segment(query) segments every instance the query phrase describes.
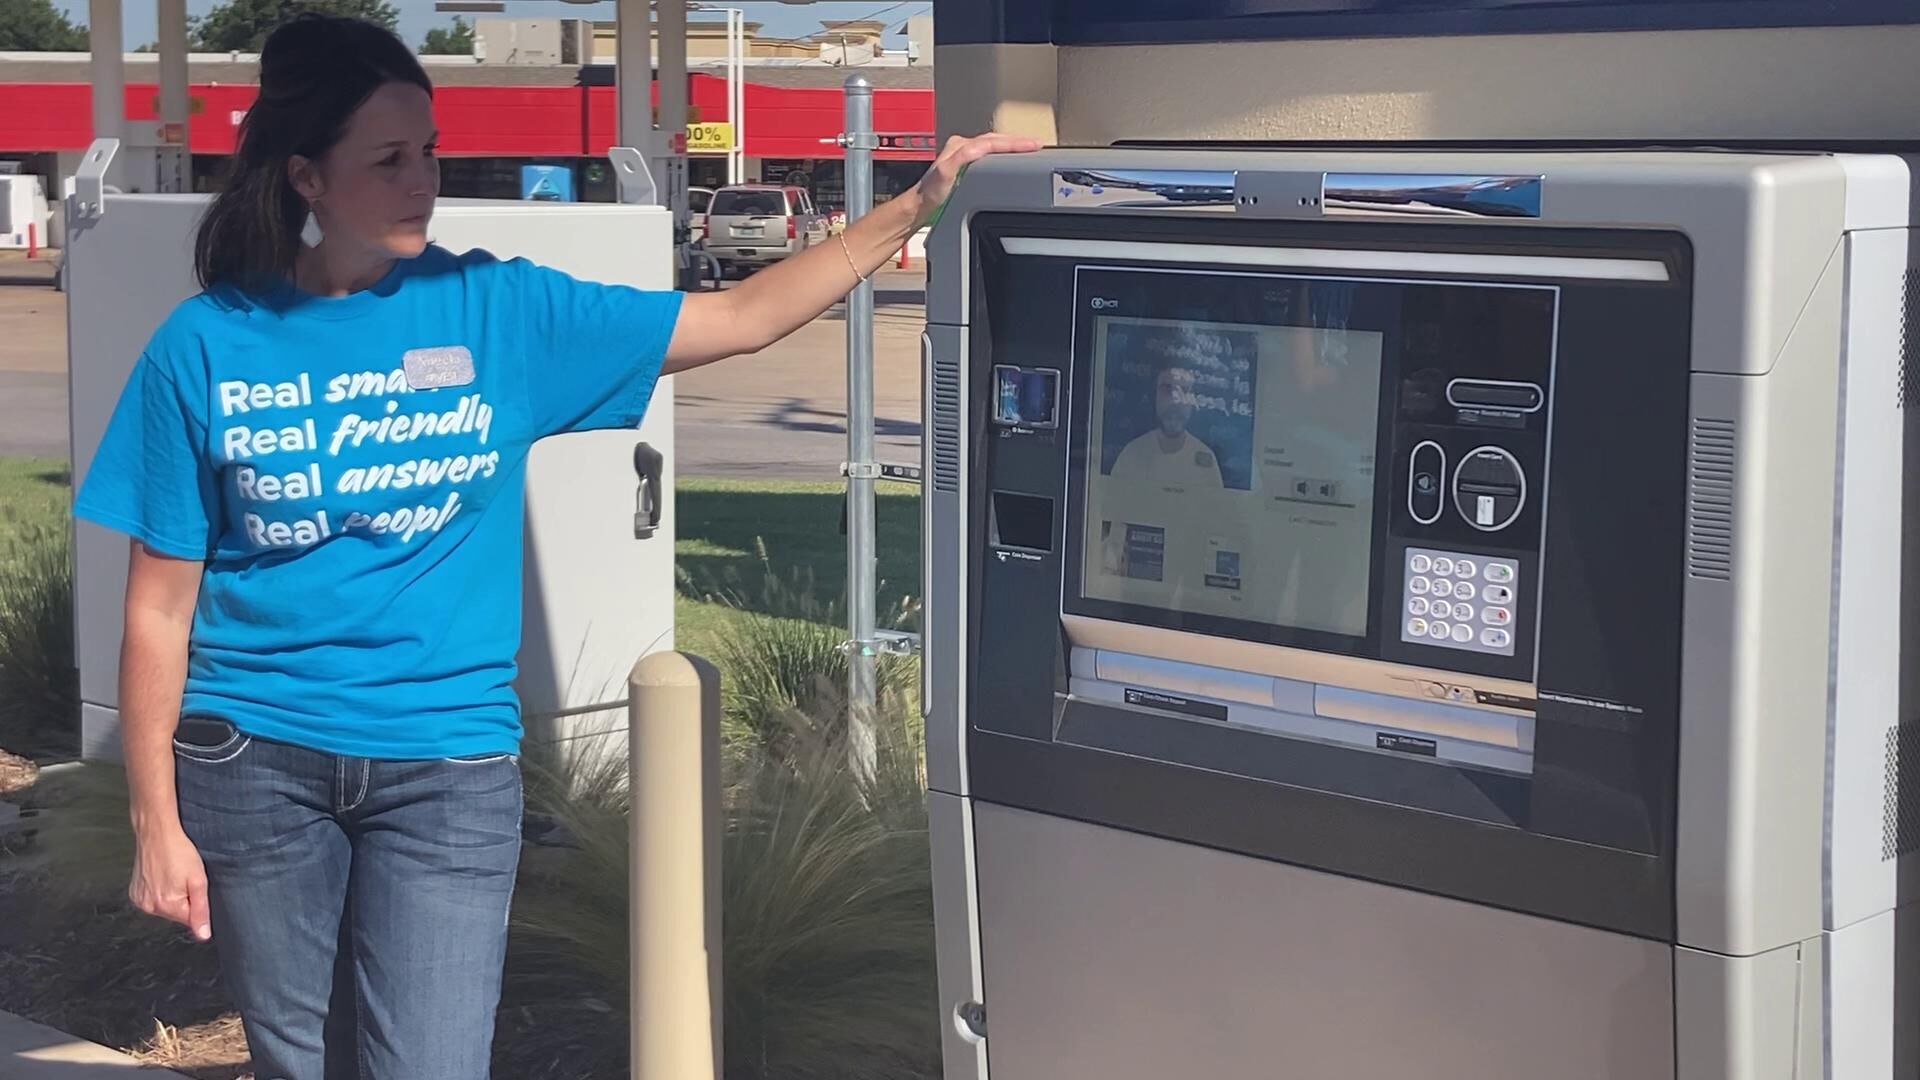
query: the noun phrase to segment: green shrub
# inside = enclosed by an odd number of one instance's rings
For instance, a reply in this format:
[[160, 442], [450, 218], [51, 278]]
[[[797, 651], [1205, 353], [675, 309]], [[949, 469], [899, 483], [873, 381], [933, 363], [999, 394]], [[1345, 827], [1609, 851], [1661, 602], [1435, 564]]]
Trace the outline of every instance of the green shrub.
[[[832, 707], [820, 713], [785, 712], [781, 753], [760, 747], [729, 763], [722, 862], [724, 1039], [727, 1080], [904, 1080], [938, 1075], [938, 1037], [929, 864], [918, 746], [895, 698], [876, 725], [877, 767], [870, 782], [848, 769], [844, 718]], [[564, 1061], [571, 1077], [616, 1075], [627, 1048], [627, 802], [624, 785], [588, 778], [583, 782], [541, 782], [528, 789], [576, 795], [539, 808], [563, 825], [570, 847], [529, 850], [523, 864], [508, 971], [508, 1017], [518, 1009], [523, 1033], [501, 1037], [498, 1066], [508, 1074], [540, 1078]]]
[[[795, 753], [791, 716], [807, 716], [828, 727], [822, 735], [842, 736], [847, 713], [842, 703], [848, 688], [850, 661], [842, 646], [847, 636], [845, 627], [789, 618], [749, 617], [740, 619], [714, 650], [713, 661], [726, 675], [722, 683], [727, 747], [734, 755], [762, 751], [783, 758]], [[917, 692], [917, 664], [911, 658], [879, 656], [876, 663], [876, 683], [881, 697], [900, 697]]]
[[730, 815], [722, 863], [725, 910], [725, 1035], [728, 1080], [884, 1080], [937, 1075], [939, 1050], [929, 858], [918, 748], [897, 708], [884, 710], [875, 726], [878, 765], [870, 782], [849, 768], [843, 721], [826, 728], [802, 724], [787, 760], [764, 753], [749, 763]]
[[[724, 736], [731, 756], [763, 750], [782, 757], [790, 752], [790, 716], [801, 715], [832, 727], [843, 724], [846, 714], [842, 704], [849, 678], [849, 659], [842, 646], [848, 636], [843, 606], [816, 600], [811, 573], [800, 567], [784, 578], [775, 569], [764, 542], [755, 541], [755, 569], [746, 582], [735, 572], [720, 580], [699, 580], [682, 573], [682, 593], [729, 609], [734, 615], [709, 647], [709, 657], [724, 674], [722, 690], [725, 715]], [[876, 679], [879, 696], [887, 698], [917, 693], [918, 664], [912, 658], [884, 655], [877, 658]], [[917, 606], [910, 598], [877, 618], [881, 627], [910, 626], [917, 617]]]
[[21, 525], [0, 549], [0, 747], [33, 757], [68, 756], [77, 750], [79, 719], [78, 682], [73, 636], [73, 586], [68, 529], [34, 522]]

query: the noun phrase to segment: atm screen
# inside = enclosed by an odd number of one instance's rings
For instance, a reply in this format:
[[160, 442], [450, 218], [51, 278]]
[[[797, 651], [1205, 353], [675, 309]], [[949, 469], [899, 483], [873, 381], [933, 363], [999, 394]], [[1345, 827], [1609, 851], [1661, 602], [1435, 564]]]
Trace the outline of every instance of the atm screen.
[[1523, 619], [1511, 605], [1458, 604], [1450, 580], [1442, 604], [1421, 590], [1420, 553], [1464, 554], [1463, 564], [1516, 576], [1538, 544], [1541, 469], [1545, 458], [1544, 403], [1555, 336], [1557, 294], [1551, 287], [1213, 270], [1083, 265], [1075, 269], [1071, 391], [1061, 418], [1069, 437], [1063, 612], [1103, 620], [1358, 656], [1479, 653], [1517, 673], [1530, 663], [1517, 642]]
[[[1092, 317], [1082, 594], [1096, 600], [1357, 637], [1367, 633], [1375, 510], [1375, 458], [1380, 426], [1382, 332], [1342, 327], [1340, 318], [1306, 319], [1304, 326], [1105, 314]], [[1324, 289], [1305, 304], [1323, 313], [1341, 297]]]

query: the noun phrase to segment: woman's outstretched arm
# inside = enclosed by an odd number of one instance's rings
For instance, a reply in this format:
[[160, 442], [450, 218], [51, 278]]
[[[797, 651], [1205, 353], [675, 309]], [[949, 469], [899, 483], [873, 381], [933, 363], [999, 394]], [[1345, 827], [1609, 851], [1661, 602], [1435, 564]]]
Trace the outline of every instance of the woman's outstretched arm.
[[1036, 140], [993, 134], [952, 138], [922, 179], [909, 191], [881, 205], [841, 234], [756, 274], [732, 290], [686, 296], [667, 353], [662, 373], [671, 374], [732, 356], [756, 352], [793, 333], [840, 301], [860, 280], [885, 265], [948, 199], [961, 169], [989, 154], [1039, 150]]

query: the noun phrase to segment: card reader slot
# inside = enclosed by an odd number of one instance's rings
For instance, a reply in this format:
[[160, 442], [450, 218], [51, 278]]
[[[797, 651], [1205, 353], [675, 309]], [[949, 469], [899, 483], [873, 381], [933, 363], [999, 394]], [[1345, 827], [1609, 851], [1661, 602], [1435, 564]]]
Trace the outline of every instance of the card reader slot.
[[1116, 652], [1075, 647], [1074, 670], [1080, 672], [1079, 656], [1084, 653], [1092, 656], [1091, 674], [1096, 679], [1168, 692], [1190, 694], [1222, 701], [1239, 702], [1263, 707], [1312, 712], [1312, 685], [1258, 674]]
[[1531, 778], [1524, 771], [1475, 768], [1469, 762], [1376, 752], [1369, 744], [1345, 745], [1332, 741], [1275, 737], [1272, 733], [1241, 726], [1197, 724], [1153, 711], [1128, 709], [1096, 700], [1074, 699], [1065, 703], [1056, 741], [1065, 745], [1189, 768], [1508, 826], [1526, 821]]
[[1315, 711], [1318, 716], [1378, 727], [1514, 749], [1531, 754], [1533, 748], [1534, 722], [1531, 717], [1381, 695], [1320, 685], [1315, 692]]
[[1504, 774], [1527, 775], [1532, 771], [1531, 754], [1508, 746], [1452, 737], [1440, 732], [1352, 721], [1237, 702], [1218, 702], [1166, 692], [1143, 691], [1136, 686], [1076, 676], [1069, 680], [1070, 701], [1094, 703], [1161, 714], [1204, 727], [1223, 727], [1299, 743], [1335, 745], [1363, 751], [1396, 750], [1442, 765], [1496, 771]]

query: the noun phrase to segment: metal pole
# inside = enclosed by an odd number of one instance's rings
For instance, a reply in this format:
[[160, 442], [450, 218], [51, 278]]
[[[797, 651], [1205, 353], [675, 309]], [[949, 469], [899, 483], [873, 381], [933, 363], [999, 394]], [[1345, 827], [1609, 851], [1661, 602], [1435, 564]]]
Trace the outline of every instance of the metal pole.
[[735, 127], [734, 131], [735, 157], [740, 178], [743, 183], [747, 177], [745, 143], [747, 86], [745, 72], [748, 47], [744, 31], [745, 13], [743, 9], [738, 11], [740, 48], [739, 53], [739, 74], [736, 86], [736, 97], [733, 116]]
[[[858, 283], [845, 302], [848, 348], [848, 563], [850, 751], [853, 767], [864, 777], [871, 777], [876, 766], [872, 725], [876, 698], [876, 541], [874, 481], [879, 471], [874, 459], [873, 348], [874, 289], [870, 280]], [[863, 75], [853, 74], [845, 80], [845, 142], [844, 163], [849, 229], [873, 208], [872, 161], [874, 143], [872, 85]]]
[[634, 1080], [718, 1080], [722, 1075], [720, 865], [720, 676], [711, 663], [690, 654], [662, 651], [642, 658], [629, 676], [630, 1073]]
[[651, 38], [651, 14], [649, 0], [616, 0], [616, 41], [617, 145], [636, 148], [649, 158], [648, 165], [652, 168], [654, 155], [651, 95], [653, 64]]
[[[121, 0], [90, 0], [89, 11], [90, 78], [92, 103], [93, 137], [115, 139], [124, 146], [126, 139], [125, 114], [125, 80]], [[125, 167], [117, 159], [110, 167], [107, 184], [118, 185]], [[122, 160], [127, 156], [123, 153], [117, 157]]]
[[[669, 207], [673, 215], [676, 248], [683, 248], [688, 236], [689, 215], [686, 144], [689, 108], [688, 97], [688, 0], [657, 0], [655, 6], [658, 30], [658, 60], [657, 69], [658, 125], [663, 167], [655, 171], [662, 186], [663, 204]], [[683, 250], [677, 250], [675, 260], [676, 267], [684, 266]]]
[[161, 192], [180, 193], [192, 190], [189, 126], [190, 104], [186, 0], [156, 0], [158, 41], [159, 113], [163, 135], [163, 146], [159, 156]]
[[741, 182], [741, 162], [739, 150], [740, 115], [742, 98], [741, 83], [744, 73], [744, 47], [743, 34], [744, 10], [730, 7], [727, 11], [728, 19], [728, 120], [734, 133], [728, 151], [728, 182], [735, 185]]

